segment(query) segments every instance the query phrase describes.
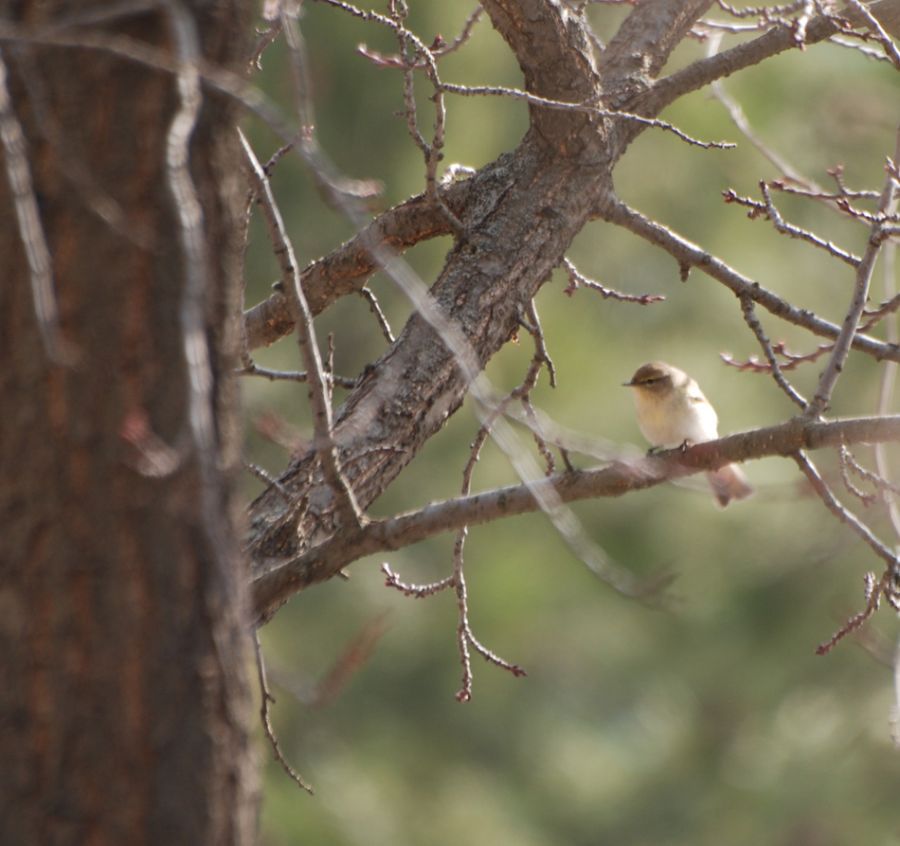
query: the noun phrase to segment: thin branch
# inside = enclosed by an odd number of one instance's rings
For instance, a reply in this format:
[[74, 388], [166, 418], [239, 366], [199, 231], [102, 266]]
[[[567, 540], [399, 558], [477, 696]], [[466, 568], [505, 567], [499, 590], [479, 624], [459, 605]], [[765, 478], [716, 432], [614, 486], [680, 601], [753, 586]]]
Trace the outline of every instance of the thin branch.
[[[608, 466], [582, 471], [570, 471], [541, 480], [540, 486], [551, 488], [559, 501], [568, 502], [589, 498], [617, 496], [732, 463], [770, 456], [792, 457], [802, 449], [818, 449], [862, 442], [873, 443], [900, 439], [900, 416], [861, 418], [824, 422], [796, 418], [781, 424], [643, 458], [612, 460]], [[345, 566], [363, 556], [412, 544], [439, 533], [538, 510], [542, 507], [534, 495], [535, 484], [521, 484], [432, 504], [416, 511], [382, 520], [374, 520], [356, 532], [339, 533], [299, 556], [286, 560], [257, 562], [260, 570], [253, 584], [255, 616], [259, 624], [267, 621], [290, 596], [310, 585], [331, 578]]]
[[[719, 79], [766, 60], [787, 50], [799, 48], [796, 30], [789, 24], [779, 24], [756, 39], [744, 42], [730, 49], [697, 61], [655, 82], [650, 89], [634, 98], [634, 102], [629, 104], [633, 108], [648, 109], [657, 113], [683, 95], [699, 89]], [[841, 19], [828, 15], [820, 15], [809, 22], [803, 35], [802, 45], [807, 46], [820, 42], [842, 31]], [[897, 0], [878, 0], [868, 5], [868, 11], [876, 17], [892, 14], [896, 15]], [[869, 25], [860, 12], [847, 9], [842, 15], [856, 25]]]
[[[715, 80], [711, 86], [712, 93], [725, 109], [734, 124], [763, 157], [771, 163], [785, 178], [810, 188], [818, 187], [811, 183], [795, 168], [787, 160], [764, 143], [754, 131], [741, 106], [726, 90], [721, 80]], [[722, 38], [722, 32], [716, 32], [710, 40], [708, 56], [717, 54]]]
[[165, 172], [181, 243], [185, 276], [180, 307], [180, 320], [187, 378], [187, 402], [189, 426], [201, 478], [201, 492], [204, 526], [213, 554], [223, 569], [231, 566], [234, 554], [217, 494], [220, 484], [216, 428], [214, 418], [214, 380], [206, 323], [208, 285], [210, 276], [202, 206], [190, 170], [190, 142], [199, 118], [202, 100], [198, 63], [200, 54], [199, 42], [194, 19], [180, 0], [164, 0], [177, 58], [176, 80], [178, 105], [166, 135]]
[[753, 302], [748, 295], [740, 296], [742, 314], [746, 323], [756, 337], [768, 362], [770, 372], [777, 385], [782, 389], [789, 399], [803, 410], [807, 407], [807, 400], [792, 386], [783, 373], [770, 342], [760, 322], [755, 313]]
[[900, 70], [900, 51], [895, 44], [876, 16], [872, 14], [867, 4], [860, 2], [860, 0], [847, 0], [851, 7], [856, 10], [874, 32], [886, 55], [896, 69]]
[[[278, 370], [262, 367], [251, 360], [241, 368], [235, 371], [235, 375], [248, 376], [258, 376], [273, 381], [292, 381], [300, 383], [306, 383], [309, 375], [304, 371], [288, 371]], [[328, 378], [329, 383], [345, 388], [351, 389], [355, 387], [358, 379], [341, 376], [329, 373]]]
[[[884, 475], [879, 472], [873, 472], [862, 465], [855, 459], [850, 451], [845, 446], [844, 450], [846, 453], [848, 466], [856, 475], [870, 484], [877, 490], [883, 493], [891, 492], [896, 494], [900, 494], [900, 485], [893, 483]], [[875, 444], [876, 448], [882, 444]]]
[[[785, 342], [779, 342], [772, 344], [772, 351], [784, 360], [779, 363], [779, 367], [782, 372], [796, 370], [800, 365], [816, 361], [833, 348], [833, 343], [828, 343], [817, 346], [812, 352], [803, 354], [790, 352], [787, 348]], [[726, 353], [721, 353], [720, 357], [724, 363], [741, 371], [759, 373], [768, 373], [772, 370], [768, 361], [762, 362], [755, 356], [750, 356], [748, 360], [740, 361]]]
[[271, 722], [269, 707], [270, 703], [274, 704], [275, 700], [268, 687], [264, 660], [261, 648], [258, 631], [254, 630], [253, 635], [256, 661], [261, 698], [260, 715], [264, 731], [272, 749], [275, 758], [287, 774], [298, 786], [309, 794], [314, 796], [314, 790], [289, 763], [280, 747]]
[[[856, 272], [856, 280], [849, 308], [828, 362], [821, 376], [812, 400], [804, 413], [812, 418], [822, 414], [828, 406], [835, 386], [842, 371], [859, 326], [859, 322], [867, 301], [872, 272], [885, 239], [884, 224], [879, 221], [872, 224], [866, 249]], [[878, 206], [879, 213], [883, 215], [892, 207], [898, 186], [895, 178], [888, 167], [888, 173]], [[896, 133], [895, 160], [900, 160], [900, 128]]]
[[288, 505], [293, 505], [293, 500], [289, 493], [279, 481], [257, 464], [248, 461], [244, 461], [244, 467], [253, 475], [265, 484], [269, 485], [279, 492]]
[[[597, 211], [600, 216], [609, 221], [623, 226], [639, 236], [669, 252], [678, 261], [684, 277], [691, 267], [696, 267], [723, 284], [738, 296], [746, 295], [774, 315], [820, 336], [835, 339], [842, 335], [842, 328], [806, 310], [795, 307], [758, 283], [739, 273], [722, 261], [663, 225], [651, 220], [620, 201], [615, 201], [606, 208]], [[900, 346], [884, 342], [856, 332], [849, 340], [853, 348], [881, 360], [900, 361]]]
[[386, 562], [381, 565], [381, 569], [386, 578], [386, 586], [397, 590], [406, 596], [419, 599], [431, 596], [452, 586], [454, 578], [452, 574], [436, 582], [425, 584], [413, 584], [402, 581], [397, 574], [393, 572], [389, 564]]
[[275, 42], [282, 31], [282, 23], [280, 18], [270, 21], [268, 27], [263, 31], [258, 33], [258, 38], [257, 43], [248, 61], [247, 66], [248, 73], [257, 70], [262, 70], [262, 56], [268, 47]]
[[587, 288], [598, 291], [604, 299], [612, 299], [620, 302], [635, 303], [642, 305], [647, 305], [666, 300], [666, 296], [657, 294], [646, 294], [632, 295], [605, 286], [581, 274], [569, 258], [563, 258], [562, 263], [569, 279], [569, 284], [565, 290], [567, 296], [572, 296], [579, 287]]
[[283, 284], [294, 314], [294, 321], [298, 331], [298, 342], [307, 373], [308, 396], [313, 413], [315, 440], [314, 446], [325, 478], [338, 500], [338, 509], [345, 526], [360, 526], [364, 519], [352, 491], [340, 469], [337, 451], [333, 438], [332, 413], [328, 381], [323, 369], [321, 356], [316, 342], [312, 316], [302, 289], [299, 272], [291, 243], [287, 235], [268, 180], [243, 134], [238, 133], [259, 194], [276, 253], [282, 268]]
[[876, 502], [878, 497], [876, 493], [867, 493], [854, 484], [850, 477], [851, 472], [861, 475], [873, 475], [859, 464], [845, 445], [841, 445], [838, 451], [841, 478], [848, 491], [859, 499], [866, 508]]
[[[900, 304], [900, 295], [896, 294], [897, 244], [892, 240], [887, 243], [883, 252], [882, 273], [884, 288], [885, 303], [870, 314], [874, 320], [885, 316], [889, 318], [886, 323], [886, 334], [889, 341], [896, 343], [900, 340], [897, 317], [895, 311]], [[900, 503], [896, 494], [900, 493], [891, 482], [891, 474], [886, 447], [880, 444], [875, 446], [875, 461], [878, 472], [878, 477], [891, 486], [884, 493], [895, 535], [900, 539]], [[882, 372], [878, 400], [878, 413], [882, 415], [888, 414], [893, 406], [894, 391], [899, 366], [893, 362], [888, 362]], [[896, 191], [888, 211], [896, 211], [899, 202]]]
[[880, 608], [880, 601], [883, 596], [890, 596], [890, 577], [887, 571], [880, 580], [876, 580], [874, 573], [867, 573], [865, 577], [865, 584], [866, 604], [863, 610], [852, 616], [826, 641], [820, 644], [816, 650], [816, 654], [824, 655], [831, 651], [838, 643], [848, 635], [858, 630]]
[[470, 38], [475, 26], [480, 19], [484, 11], [479, 2], [465, 21], [460, 33], [452, 42], [431, 48], [435, 57], [442, 57], [454, 52], [466, 43]]
[[812, 462], [808, 458], [803, 450], [798, 450], [793, 457], [798, 466], [807, 478], [816, 493], [828, 509], [838, 520], [846, 525], [860, 537], [887, 565], [890, 571], [894, 573], [900, 573], [900, 561], [894, 553], [882, 542], [878, 538], [866, 524], [839, 502]]
[[35, 314], [45, 350], [50, 360], [58, 364], [68, 365], [74, 363], [74, 351], [61, 334], [51, 258], [40, 216], [31, 176], [24, 133], [14, 111], [7, 83], [7, 67], [0, 52], [0, 141], [4, 154], [5, 168], [15, 211], [19, 235], [29, 267], [29, 278]]
[[741, 196], [731, 189], [724, 190], [723, 195], [725, 203], [734, 203], [750, 209], [749, 218], [754, 219], [764, 216], [770, 220], [778, 232], [793, 238], [805, 241], [839, 259], [854, 268], [859, 266], [861, 258], [822, 238], [814, 233], [786, 222], [772, 201], [768, 186], [765, 181], [760, 181], [759, 185], [765, 201], [761, 203], [750, 198]]
[[373, 291], [368, 286], [364, 286], [360, 289], [359, 293], [369, 306], [370, 310], [375, 317], [385, 338], [389, 344], [393, 344], [395, 339], [388, 321]]
[[655, 118], [650, 118], [630, 111], [603, 109], [591, 103], [581, 103], [556, 100], [535, 95], [523, 90], [502, 86], [471, 86], [441, 82], [440, 89], [445, 92], [465, 96], [495, 96], [523, 100], [531, 105], [551, 109], [583, 113], [605, 118], [617, 119], [636, 123], [642, 126], [658, 128], [673, 134], [690, 145], [706, 149], [732, 149], [736, 147], [735, 143], [720, 141], [702, 141], [691, 136], [667, 121]]
[[531, 335], [535, 345], [534, 362], [545, 365], [547, 369], [550, 387], [554, 389], [557, 385], [555, 365], [549, 353], [535, 301], [532, 298], [527, 307], [527, 315], [520, 315], [520, 322]]
[[504, 659], [483, 645], [473, 634], [468, 616], [468, 604], [467, 587], [462, 562], [462, 550], [467, 531], [465, 527], [460, 530], [454, 550], [454, 572], [453, 577], [458, 607], [457, 643], [463, 668], [463, 674], [461, 686], [456, 695], [456, 699], [461, 702], [471, 701], [473, 676], [471, 666], [469, 647], [473, 647], [483, 659], [505, 670], [516, 677], [522, 677], [528, 674], [523, 668]]

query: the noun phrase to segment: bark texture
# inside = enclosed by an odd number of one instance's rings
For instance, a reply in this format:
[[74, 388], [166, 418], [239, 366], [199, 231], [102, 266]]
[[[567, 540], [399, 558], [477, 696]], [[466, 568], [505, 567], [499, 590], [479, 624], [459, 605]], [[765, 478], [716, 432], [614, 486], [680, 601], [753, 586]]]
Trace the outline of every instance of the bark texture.
[[[24, 130], [32, 181], [52, 259], [62, 333], [74, 356], [68, 366], [51, 363], [42, 344], [30, 293], [29, 274], [5, 169], [0, 176], [0, 409], [0, 666], [0, 842], [7, 844], [241, 844], [255, 837], [254, 779], [248, 735], [250, 715], [245, 575], [235, 549], [232, 471], [239, 453], [232, 378], [240, 258], [234, 250], [244, 195], [232, 106], [207, 98], [191, 143], [193, 179], [203, 208], [210, 269], [204, 317], [212, 374], [211, 406], [217, 423], [214, 459], [224, 470], [214, 478], [202, 473], [187, 418], [189, 390], [181, 325], [185, 272], [174, 205], [166, 180], [166, 134], [179, 103], [173, 78], [92, 50], [11, 46], [4, 49], [13, 111]], [[206, 59], [238, 68], [249, 29], [248, 2], [230, 0], [190, 7]], [[156, 11], [107, 22], [104, 27], [170, 49], [174, 39], [168, 14]], [[84, 4], [25, 2], [3, 7], [1, 17], [36, 28], [85, 11]], [[212, 528], [201, 504], [213, 502], [221, 524]]]
[[[584, 111], [564, 111], [531, 105], [531, 127], [517, 149], [479, 171], [468, 183], [468, 192], [457, 212], [469, 237], [458, 240], [431, 292], [447, 319], [460, 328], [482, 367], [515, 333], [523, 310], [547, 279], [585, 223], [613, 202], [612, 168], [643, 125]], [[482, 6], [517, 57], [529, 91], [551, 100], [595, 103], [606, 109], [620, 108], [646, 90], [676, 44], [709, 5], [708, 0], [671, 0], [639, 3], [608, 50], [617, 55], [643, 50], [643, 61], [597, 61], [581, 19], [562, 4], [542, 0], [488, 0]], [[462, 402], [468, 385], [454, 358], [433, 328], [420, 316], [414, 314], [391, 349], [368, 370], [335, 418], [335, 438], [346, 477], [364, 508], [383, 491]], [[299, 557], [336, 534], [334, 499], [311, 452], [293, 462], [281, 477], [281, 484], [296, 496], [301, 506], [288, 509], [280, 492], [270, 489], [252, 505], [249, 544], [257, 579], [278, 564]], [[308, 580], [293, 573], [297, 586], [323, 578], [320, 568]]]

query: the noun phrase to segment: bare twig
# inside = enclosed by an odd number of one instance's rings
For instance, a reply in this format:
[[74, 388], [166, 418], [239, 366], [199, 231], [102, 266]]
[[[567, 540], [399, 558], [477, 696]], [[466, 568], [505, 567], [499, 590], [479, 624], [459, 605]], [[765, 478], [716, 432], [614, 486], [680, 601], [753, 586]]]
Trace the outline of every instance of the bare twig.
[[888, 572], [878, 581], [873, 573], [866, 573], [865, 578], [865, 592], [866, 604], [863, 610], [849, 618], [829, 639], [818, 646], [815, 652], [819, 655], [824, 655], [831, 651], [838, 643], [848, 635], [858, 630], [879, 608], [882, 597], [890, 595], [890, 578]]
[[[802, 364], [814, 362], [833, 348], [833, 343], [819, 345], [812, 352], [804, 354], [794, 353], [788, 350], [784, 342], [772, 343], [772, 351], [783, 359], [779, 364], [780, 370], [784, 372], [797, 369]], [[750, 356], [748, 360], [740, 361], [726, 353], [721, 353], [720, 357], [724, 363], [739, 370], [760, 373], [768, 373], [772, 370], [768, 361], [763, 362], [754, 356]]]
[[[360, 291], [366, 281], [380, 266], [373, 253], [398, 254], [421, 241], [451, 233], [451, 228], [445, 216], [422, 194], [405, 201], [379, 215], [375, 220], [361, 227], [356, 235], [324, 257], [308, 265], [301, 274], [301, 283], [313, 314], [319, 314], [340, 297]], [[246, 311], [244, 317], [248, 347], [252, 349], [270, 344], [292, 331], [294, 326], [285, 295], [277, 290], [270, 297]], [[460, 181], [441, 192], [445, 200], [459, 210], [470, 191], [469, 181]]]
[[284, 288], [292, 305], [301, 353], [306, 369], [309, 401], [312, 409], [315, 435], [315, 449], [325, 477], [338, 501], [338, 510], [346, 526], [359, 526], [364, 518], [352, 492], [340, 469], [336, 447], [333, 438], [332, 413], [328, 381], [323, 369], [321, 356], [316, 341], [312, 317], [300, 283], [299, 272], [291, 243], [286, 234], [282, 220], [268, 181], [256, 157], [242, 133], [238, 133], [260, 196], [276, 254], [282, 266]]
[[206, 305], [209, 269], [203, 210], [190, 171], [190, 141], [198, 120], [202, 101], [198, 64], [200, 53], [195, 21], [180, 0], [163, 0], [178, 59], [176, 77], [178, 105], [166, 135], [165, 171], [168, 188], [172, 198], [184, 260], [185, 278], [180, 307], [181, 334], [187, 372], [189, 428], [199, 468], [204, 526], [212, 550], [221, 567], [228, 568], [234, 555], [218, 495], [220, 474], [214, 413], [214, 380], [206, 328]]
[[[556, 368], [549, 353], [535, 301], [532, 299], [526, 308], [527, 314], [519, 316], [520, 323], [531, 335], [535, 345], [535, 353], [534, 360], [547, 367], [550, 387], [555, 388], [557, 384], [556, 379]], [[535, 381], [537, 377], [535, 373]]]
[[572, 296], [577, 288], [583, 287], [598, 291], [604, 299], [611, 299], [621, 302], [636, 303], [642, 305], [647, 305], [657, 302], [665, 301], [665, 295], [649, 294], [632, 295], [605, 286], [581, 274], [572, 261], [565, 257], [562, 262], [569, 279], [569, 284], [565, 290], [566, 295]]
[[258, 33], [259, 37], [247, 65], [248, 73], [257, 70], [262, 70], [262, 56], [266, 49], [278, 38], [282, 31], [282, 23], [280, 18], [270, 21], [268, 26], [265, 30]]
[[261, 648], [258, 631], [254, 630], [253, 637], [261, 699], [260, 714], [264, 732], [272, 748], [275, 758], [289, 777], [302, 789], [311, 795], [315, 794], [314, 790], [290, 764], [286, 758], [275, 735], [270, 716], [269, 705], [275, 701], [268, 687], [264, 660]]
[[[802, 41], [798, 41], [798, 31], [791, 21], [781, 21], [773, 28], [766, 26], [766, 31], [757, 38], [743, 42], [727, 50], [694, 62], [657, 81], [639, 100], [642, 107], [650, 107], [658, 111], [685, 94], [699, 89], [716, 80], [750, 66], [755, 65], [787, 50], [800, 48], [825, 40], [838, 33], [853, 34], [853, 30], [847, 30], [843, 18], [849, 18], [852, 25], [872, 26], [858, 9], [849, 9], [839, 18], [833, 15], [821, 14], [809, 21], [802, 33]], [[877, 0], [868, 6], [867, 11], [877, 18], [879, 14], [890, 10], [892, 3]], [[800, 4], [793, 4], [793, 8], [799, 8]]]
[[793, 387], [784, 375], [768, 338], [759, 320], [756, 315], [753, 302], [748, 295], [740, 296], [742, 314], [746, 323], [756, 337], [768, 362], [769, 371], [776, 383], [788, 397], [792, 401], [802, 409], [806, 408], [807, 402], [803, 396]]
[[767, 182], [761, 181], [759, 186], [766, 202], [762, 203], [739, 195], [729, 188], [722, 193], [726, 203], [734, 203], [750, 209], [749, 218], [754, 219], [763, 215], [771, 221], [777, 231], [796, 239], [805, 241], [825, 251], [854, 268], [859, 266], [861, 259], [857, 256], [822, 238], [814, 233], [786, 222], [772, 201]]
[[526, 671], [518, 665], [510, 663], [483, 645], [473, 634], [468, 616], [468, 603], [467, 588], [462, 561], [462, 552], [467, 530], [464, 526], [458, 535], [454, 550], [454, 570], [453, 577], [458, 607], [457, 643], [463, 668], [463, 674], [461, 686], [456, 695], [456, 699], [461, 702], [471, 701], [473, 679], [471, 665], [469, 647], [474, 648], [483, 659], [509, 672], [514, 676], [521, 677], [526, 675]]
[[828, 509], [838, 520], [846, 525], [853, 531], [886, 563], [889, 570], [894, 573], [900, 572], [900, 560], [884, 543], [880, 541], [866, 524], [839, 502], [816, 468], [803, 451], [799, 450], [794, 454], [793, 458], [810, 483], [813, 489]]
[[389, 564], [386, 562], [382, 564], [381, 569], [386, 578], [386, 586], [398, 590], [406, 596], [416, 598], [426, 598], [453, 586], [453, 574], [435, 582], [426, 584], [413, 584], [402, 581], [396, 573], [390, 568]]
[[292, 506], [293, 500], [289, 493], [279, 481], [257, 464], [249, 461], [244, 461], [244, 467], [254, 476], [264, 483], [271, 486], [281, 494], [287, 504]]
[[359, 293], [369, 306], [370, 310], [375, 317], [384, 336], [389, 344], [393, 344], [395, 339], [388, 321], [373, 291], [368, 286], [364, 286], [360, 289]]
[[[598, 214], [609, 221], [623, 226], [648, 241], [666, 250], [677, 260], [684, 274], [694, 266], [723, 284], [739, 296], [746, 295], [774, 315], [820, 336], [835, 339], [841, 335], [842, 328], [804, 309], [797, 308], [764, 287], [739, 273], [724, 262], [677, 234], [667, 227], [648, 218], [620, 201], [616, 201], [607, 208], [598, 210]], [[886, 343], [857, 332], [850, 335], [851, 346], [876, 358], [900, 361], [900, 346]]]
[[[753, 130], [743, 110], [738, 102], [728, 94], [721, 80], [715, 80], [711, 86], [712, 92], [726, 110], [734, 124], [763, 157], [769, 161], [785, 178], [811, 189], [819, 188], [808, 180], [782, 156], [765, 144]], [[722, 32], [717, 32], [710, 39], [708, 55], [714, 55], [718, 52], [722, 37]]]
[[[886, 323], [886, 333], [888, 341], [896, 344], [900, 338], [897, 321], [896, 309], [900, 304], [900, 295], [896, 294], [897, 244], [892, 240], [886, 244], [883, 252], [882, 275], [886, 301], [877, 309], [871, 312], [872, 319], [880, 319], [884, 316], [889, 318]], [[889, 485], [884, 494], [895, 535], [900, 539], [900, 503], [896, 494], [900, 493], [895, 485], [891, 485], [891, 474], [887, 452], [885, 445], [877, 444], [875, 448], [875, 460], [879, 478]], [[882, 372], [878, 400], [878, 414], [887, 416], [893, 406], [894, 390], [899, 366], [894, 362], [887, 362]], [[896, 191], [888, 210], [895, 212], [899, 202]]]
[[869, 27], [876, 33], [877, 40], [882, 47], [887, 57], [896, 68], [900, 71], [900, 52], [890, 36], [886, 31], [876, 16], [872, 14], [867, 5], [859, 0], [847, 0], [850, 6], [858, 12], [866, 22]]
[[[848, 448], [844, 447], [846, 454], [846, 462], [850, 470], [856, 474], [856, 475], [870, 484], [878, 491], [886, 494], [890, 492], [900, 495], [900, 485], [893, 482], [886, 476], [880, 473], [869, 470], [857, 461]], [[875, 444], [876, 448], [881, 444]]]
[[[869, 287], [876, 260], [886, 237], [883, 222], [877, 221], [872, 224], [866, 249], [857, 269], [853, 295], [839, 334], [827, 364], [821, 376], [814, 396], [804, 413], [811, 417], [817, 417], [823, 413], [829, 404], [831, 396], [857, 333], [859, 324], [868, 296]], [[878, 206], [879, 213], [884, 214], [892, 207], [898, 186], [896, 178], [889, 168]], [[896, 133], [895, 160], [900, 160], [900, 128]]]
[[[838, 451], [840, 461], [839, 462], [841, 477], [847, 490], [861, 501], [863, 505], [867, 507], [873, 504], [877, 499], [877, 494], [865, 492], [854, 484], [850, 477], [851, 472], [861, 475], [864, 470], [855, 459], [849, 449], [845, 445], [841, 445]], [[865, 471], [867, 475], [870, 471]]]
[[470, 38], [475, 26], [480, 19], [484, 10], [479, 3], [473, 10], [465, 21], [460, 33], [452, 42], [436, 47], [432, 48], [433, 55], [436, 57], [442, 57], [454, 52], [466, 43]]
[[74, 351], [61, 334], [51, 258], [34, 191], [27, 154], [25, 137], [14, 111], [7, 83], [7, 67], [0, 53], [0, 143], [4, 152], [5, 169], [14, 205], [19, 235], [28, 263], [30, 284], [35, 313], [45, 351], [52, 361], [59, 364], [71, 364], [74, 360]]
[[[306, 383], [309, 375], [304, 371], [289, 371], [277, 370], [263, 367], [250, 360], [240, 369], [235, 371], [236, 375], [245, 375], [258, 376], [273, 381], [292, 381], [300, 383]], [[327, 377], [330, 383], [351, 389], [357, 385], [357, 379], [341, 376], [329, 373]]]
[[440, 89], [445, 92], [465, 96], [496, 96], [522, 100], [532, 105], [552, 109], [578, 112], [633, 122], [643, 126], [657, 128], [671, 133], [688, 144], [706, 149], [732, 149], [736, 146], [733, 142], [717, 141], [702, 141], [693, 137], [666, 121], [626, 111], [604, 109], [590, 103], [581, 103], [556, 100], [535, 95], [523, 90], [502, 86], [471, 86], [441, 82]]

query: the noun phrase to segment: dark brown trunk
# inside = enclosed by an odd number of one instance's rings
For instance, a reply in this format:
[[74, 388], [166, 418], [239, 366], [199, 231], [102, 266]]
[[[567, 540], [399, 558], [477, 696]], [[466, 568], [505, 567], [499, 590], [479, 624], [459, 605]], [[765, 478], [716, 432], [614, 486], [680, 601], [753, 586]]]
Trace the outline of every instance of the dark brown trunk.
[[[239, 450], [232, 381], [234, 338], [226, 317], [236, 312], [240, 210], [243, 196], [232, 106], [206, 98], [192, 142], [192, 175], [203, 207], [209, 270], [204, 311], [212, 378], [216, 473], [204, 473], [187, 414], [189, 390], [181, 326], [186, 273], [177, 220], [166, 178], [166, 134], [178, 105], [174, 78], [94, 49], [21, 46], [3, 48], [13, 110], [24, 131], [34, 191], [52, 260], [62, 333], [73, 356], [68, 365], [50, 362], [35, 315], [28, 268], [5, 166], [0, 174], [0, 647], [0, 841], [4, 844], [220, 844], [252, 842], [255, 833], [254, 778], [248, 735], [249, 705], [245, 573], [234, 543], [233, 472]], [[196, 22], [207, 60], [236, 67], [247, 31], [245, 3], [232, 0]], [[172, 39], [166, 15], [153, 12], [105, 27], [168, 49]], [[19, 22], [38, 27], [80, 4], [14, 3]]]

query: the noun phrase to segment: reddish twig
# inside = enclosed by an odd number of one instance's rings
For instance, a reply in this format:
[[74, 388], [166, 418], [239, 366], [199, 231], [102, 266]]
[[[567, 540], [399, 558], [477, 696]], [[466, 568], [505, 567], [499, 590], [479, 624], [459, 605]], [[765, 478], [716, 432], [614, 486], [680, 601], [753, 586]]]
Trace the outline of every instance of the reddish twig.
[[865, 573], [865, 593], [866, 603], [864, 609], [851, 617], [826, 641], [820, 644], [816, 649], [816, 654], [821, 655], [827, 654], [843, 639], [848, 635], [858, 630], [879, 608], [882, 597], [888, 599], [893, 607], [897, 608], [898, 596], [897, 587], [892, 583], [891, 574], [887, 572], [877, 581], [873, 572]]
[[598, 291], [604, 299], [613, 299], [617, 301], [647, 305], [665, 300], [665, 295], [649, 294], [632, 295], [609, 288], [585, 276], [579, 272], [571, 260], [564, 258], [562, 263], [566, 271], [569, 280], [569, 284], [564, 291], [568, 296], [572, 296], [579, 287], [583, 287]]
[[[785, 360], [778, 364], [782, 372], [797, 369], [801, 364], [814, 362], [833, 348], [833, 344], [826, 344], [820, 345], [812, 352], [805, 354], [791, 353], [784, 342], [777, 342], [771, 345], [773, 352]], [[769, 362], [760, 361], [757, 357], [751, 356], [746, 360], [740, 361], [725, 353], [721, 353], [720, 357], [724, 363], [739, 370], [760, 373], [769, 373], [771, 369]]]
[[734, 203], [750, 209], [748, 217], [753, 219], [763, 216], [767, 217], [779, 233], [811, 244], [855, 268], [859, 266], [860, 258], [849, 252], [809, 231], [786, 222], [772, 201], [768, 186], [765, 181], [760, 181], [759, 185], [764, 198], [764, 202], [756, 201], [750, 198], [741, 196], [731, 189], [724, 190], [723, 195], [726, 203]]

